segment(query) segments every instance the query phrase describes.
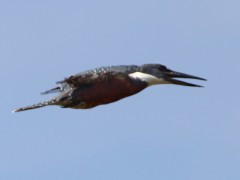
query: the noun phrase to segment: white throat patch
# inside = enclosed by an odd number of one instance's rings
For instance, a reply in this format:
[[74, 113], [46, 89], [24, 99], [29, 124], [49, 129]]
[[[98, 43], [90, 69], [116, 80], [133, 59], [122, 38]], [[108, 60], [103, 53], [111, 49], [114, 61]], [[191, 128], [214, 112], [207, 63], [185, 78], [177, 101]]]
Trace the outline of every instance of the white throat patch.
[[158, 78], [152, 75], [140, 72], [135, 72], [130, 74], [129, 73], [129, 77], [135, 79], [139, 79], [148, 83], [149, 85], [150, 87], [150, 85], [161, 84], [166, 84], [166, 80], [165, 82], [162, 78]]

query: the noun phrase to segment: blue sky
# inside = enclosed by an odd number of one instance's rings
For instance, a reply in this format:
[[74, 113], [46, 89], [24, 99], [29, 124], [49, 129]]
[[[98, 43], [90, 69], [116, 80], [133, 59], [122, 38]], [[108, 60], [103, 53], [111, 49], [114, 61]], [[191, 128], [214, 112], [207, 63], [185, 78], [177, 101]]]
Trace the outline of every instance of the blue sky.
[[[0, 179], [9, 180], [22, 179], [27, 180], [78, 179], [93, 180], [97, 179], [112, 180], [132, 179], [199, 180], [240, 180], [240, 124], [239, 97], [240, 87], [239, 82], [240, 48], [240, 2], [236, 0], [203, 0], [199, 1], [191, 0], [165, 0], [159, 1], [155, 0], [87, 1], [57, 1], [1, 0], [0, 5], [0, 55], [1, 69], [0, 74], [2, 82], [1, 92], [0, 135]], [[101, 66], [124, 64], [143, 64], [145, 63], [161, 63], [174, 70], [199, 76], [209, 80], [205, 82], [190, 81], [206, 86], [204, 88], [194, 88], [169, 85], [155, 86], [127, 99], [106, 106], [102, 106], [89, 110], [62, 109], [58, 107], [49, 107], [21, 113], [11, 114], [12, 109], [48, 99], [51, 96], [43, 96], [38, 93], [53, 87], [55, 82], [76, 73]]]

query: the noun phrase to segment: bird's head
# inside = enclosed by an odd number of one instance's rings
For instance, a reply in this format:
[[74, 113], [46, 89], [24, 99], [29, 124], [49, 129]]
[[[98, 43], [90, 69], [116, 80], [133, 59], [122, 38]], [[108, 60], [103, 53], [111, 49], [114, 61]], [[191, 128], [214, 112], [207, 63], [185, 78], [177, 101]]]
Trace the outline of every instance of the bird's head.
[[186, 82], [178, 80], [178, 79], [175, 78], [186, 78], [193, 79], [202, 80], [206, 81], [206, 79], [195, 76], [190, 75], [183, 73], [178, 72], [167, 68], [166, 66], [159, 64], [145, 64], [140, 67], [141, 71], [130, 74], [131, 77], [136, 78], [137, 78], [146, 82], [150, 85], [159, 84], [173, 84], [187, 86], [198, 87], [202, 87], [202, 86]]

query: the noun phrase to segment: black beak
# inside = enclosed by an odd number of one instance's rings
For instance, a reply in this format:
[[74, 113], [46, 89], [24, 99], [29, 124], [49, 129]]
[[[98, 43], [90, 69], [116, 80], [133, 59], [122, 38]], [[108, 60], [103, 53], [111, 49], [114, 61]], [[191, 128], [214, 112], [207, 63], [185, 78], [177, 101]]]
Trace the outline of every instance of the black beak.
[[206, 79], [195, 76], [190, 75], [174, 71], [169, 70], [169, 72], [165, 72], [164, 75], [164, 79], [171, 84], [181, 85], [185, 86], [198, 87], [204, 87], [199, 85], [198, 85], [182, 81], [175, 79], [176, 78], [185, 78], [194, 79], [206, 81]]

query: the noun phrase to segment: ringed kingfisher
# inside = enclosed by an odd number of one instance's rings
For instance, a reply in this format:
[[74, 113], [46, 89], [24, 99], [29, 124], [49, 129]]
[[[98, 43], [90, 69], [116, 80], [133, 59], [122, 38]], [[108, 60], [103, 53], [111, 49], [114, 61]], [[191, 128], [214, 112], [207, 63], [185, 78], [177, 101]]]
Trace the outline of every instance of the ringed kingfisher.
[[18, 112], [42, 107], [50, 105], [56, 105], [60, 106], [64, 108], [87, 109], [92, 108], [97, 106], [114, 102], [124, 98], [135, 94], [150, 86], [160, 84], [172, 84], [195, 87], [202, 87], [202, 86], [178, 80], [177, 78], [187, 78], [201, 80], [207, 80], [200, 77], [190, 75], [172, 70], [163, 65], [159, 64], [145, 64], [140, 66], [132, 65], [124, 65], [103, 67], [79, 73], [66, 78], [62, 81], [57, 82], [57, 87], [54, 88], [42, 93], [42, 94], [46, 94], [54, 92], [58, 92], [59, 94], [49, 100], [40, 103], [25, 107], [16, 109], [12, 112]]

